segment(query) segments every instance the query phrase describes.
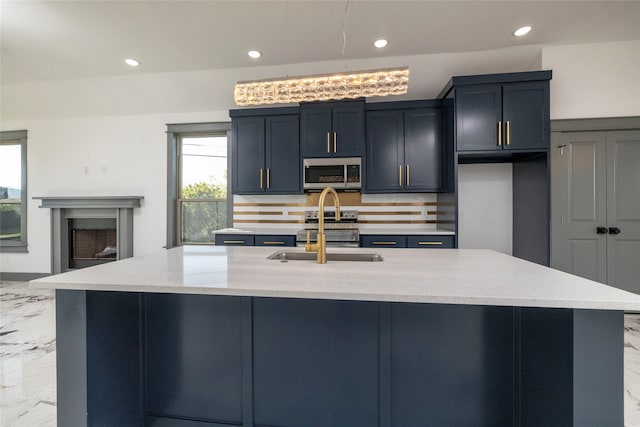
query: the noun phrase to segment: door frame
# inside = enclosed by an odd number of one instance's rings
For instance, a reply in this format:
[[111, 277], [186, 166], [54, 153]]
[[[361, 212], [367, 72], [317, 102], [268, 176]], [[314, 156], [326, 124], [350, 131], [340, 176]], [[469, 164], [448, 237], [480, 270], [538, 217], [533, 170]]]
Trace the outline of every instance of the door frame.
[[564, 119], [551, 120], [550, 128], [551, 132], [550, 158], [551, 170], [551, 225], [550, 232], [551, 254], [550, 259], [552, 268], [558, 268], [561, 264], [561, 251], [562, 247], [561, 242], [561, 223], [555, 219], [559, 217], [558, 210], [562, 211], [563, 203], [564, 188], [558, 185], [556, 180], [561, 177], [558, 168], [560, 164], [558, 159], [562, 145], [562, 133], [569, 132], [602, 131], [635, 130], [640, 129], [640, 116], [629, 116], [623, 117]]

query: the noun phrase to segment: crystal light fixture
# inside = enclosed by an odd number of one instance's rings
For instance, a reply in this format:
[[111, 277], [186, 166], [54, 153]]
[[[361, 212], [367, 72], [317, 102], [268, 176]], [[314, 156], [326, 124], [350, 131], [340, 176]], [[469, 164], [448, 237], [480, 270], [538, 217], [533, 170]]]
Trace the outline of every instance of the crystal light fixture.
[[234, 99], [236, 104], [240, 106], [329, 100], [350, 99], [373, 96], [399, 95], [407, 93], [408, 89], [409, 71], [408, 67], [321, 75], [305, 76], [253, 81], [243, 81], [236, 84], [234, 91]]

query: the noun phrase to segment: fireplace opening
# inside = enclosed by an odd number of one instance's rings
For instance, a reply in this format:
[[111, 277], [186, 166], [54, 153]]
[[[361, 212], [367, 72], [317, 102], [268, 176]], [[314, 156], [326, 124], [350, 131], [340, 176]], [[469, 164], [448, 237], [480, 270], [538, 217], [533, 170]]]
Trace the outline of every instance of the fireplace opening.
[[118, 260], [117, 231], [117, 223], [115, 218], [74, 218], [69, 220], [69, 268], [82, 268], [107, 262]]

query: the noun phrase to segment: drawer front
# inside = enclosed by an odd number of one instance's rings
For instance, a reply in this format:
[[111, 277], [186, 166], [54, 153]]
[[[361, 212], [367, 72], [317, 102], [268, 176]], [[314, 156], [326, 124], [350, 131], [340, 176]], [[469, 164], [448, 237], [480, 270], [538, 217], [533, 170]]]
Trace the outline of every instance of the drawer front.
[[407, 248], [425, 248], [429, 249], [448, 248], [454, 248], [454, 236], [428, 235], [423, 235], [417, 236], [407, 236]]
[[255, 246], [296, 246], [296, 236], [292, 235], [255, 235]]
[[363, 247], [393, 248], [407, 248], [407, 240], [406, 236], [386, 235], [361, 235], [360, 240], [360, 246]]
[[215, 245], [236, 246], [254, 246], [254, 236], [244, 234], [240, 235], [230, 234], [217, 234], [215, 237]]

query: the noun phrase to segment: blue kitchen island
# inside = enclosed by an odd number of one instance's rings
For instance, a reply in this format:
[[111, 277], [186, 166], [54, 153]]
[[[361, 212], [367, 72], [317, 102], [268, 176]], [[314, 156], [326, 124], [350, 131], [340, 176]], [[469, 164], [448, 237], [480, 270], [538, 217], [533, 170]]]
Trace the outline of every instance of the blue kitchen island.
[[[374, 250], [384, 261], [329, 261], [324, 266], [306, 260], [267, 259], [277, 250], [266, 247], [181, 247], [32, 281], [31, 286], [56, 289], [57, 319], [58, 426], [286, 427], [539, 426], [623, 426], [623, 311], [640, 311], [640, 296], [489, 250], [434, 250], [388, 249]], [[327, 253], [371, 253], [371, 249], [333, 249]]]

